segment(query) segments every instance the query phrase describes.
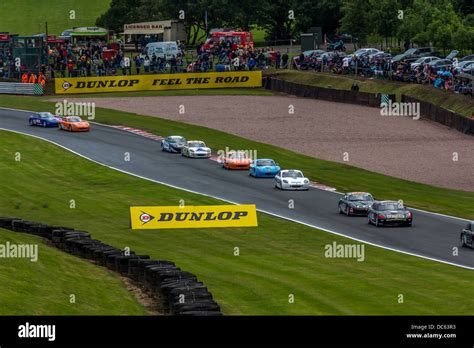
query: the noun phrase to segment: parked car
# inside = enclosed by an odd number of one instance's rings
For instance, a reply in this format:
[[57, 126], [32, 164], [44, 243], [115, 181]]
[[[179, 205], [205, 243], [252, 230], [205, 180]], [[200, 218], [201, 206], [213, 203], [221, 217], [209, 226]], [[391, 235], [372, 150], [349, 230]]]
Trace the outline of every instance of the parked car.
[[462, 57], [464, 58], [459, 59], [459, 62], [468, 61], [474, 61], [474, 54], [469, 55]]
[[472, 61], [466, 61], [458, 62], [457, 66], [453, 69], [458, 73], [472, 73], [472, 72], [474, 69], [474, 60]]
[[413, 70], [417, 69], [420, 65], [428, 64], [432, 64], [434, 62], [438, 60], [440, 60], [440, 58], [435, 56], [430, 56], [426, 57], [422, 57], [411, 63], [411, 69]]
[[420, 48], [413, 48], [409, 49], [403, 53], [395, 56], [392, 60], [392, 64], [394, 62], [398, 62], [404, 60], [409, 62], [413, 62], [422, 57], [430, 56], [434, 56], [434, 51], [432, 48], [428, 47], [424, 47]]
[[435, 73], [441, 70], [446, 70], [452, 66], [453, 66], [453, 62], [451, 60], [445, 59], [441, 59], [434, 61], [430, 66], [432, 72]]
[[384, 52], [374, 48], [363, 48], [354, 52], [353, 55], [355, 55], [359, 58], [363, 57], [364, 56], [368, 56], [373, 55], [379, 53], [384, 53]]

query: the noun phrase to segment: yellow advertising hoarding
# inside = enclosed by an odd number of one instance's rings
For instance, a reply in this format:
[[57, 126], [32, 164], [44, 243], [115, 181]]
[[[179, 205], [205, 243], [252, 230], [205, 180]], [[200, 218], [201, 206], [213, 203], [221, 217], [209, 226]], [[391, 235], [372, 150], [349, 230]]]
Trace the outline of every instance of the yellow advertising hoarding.
[[166, 229], [189, 228], [239, 227], [253, 227], [258, 225], [255, 205], [218, 205], [214, 206], [186, 206], [182, 207], [172, 206], [152, 206], [130, 207], [131, 225], [133, 229]]
[[56, 94], [100, 93], [111, 92], [140, 91], [151, 91], [185, 89], [220, 88], [251, 87], [261, 87], [262, 83], [262, 71], [244, 71], [242, 72], [219, 72], [197, 73], [162, 74], [140, 75], [116, 76], [90, 77], [72, 78], [55, 78], [55, 88]]

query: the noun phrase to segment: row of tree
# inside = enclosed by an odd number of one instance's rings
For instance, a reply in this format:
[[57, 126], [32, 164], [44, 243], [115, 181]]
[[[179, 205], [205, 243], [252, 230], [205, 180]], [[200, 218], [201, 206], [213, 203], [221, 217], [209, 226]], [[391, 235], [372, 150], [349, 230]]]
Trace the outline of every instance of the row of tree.
[[397, 43], [402, 42], [406, 46], [411, 43], [419, 45], [431, 45], [445, 50], [454, 48], [467, 51], [474, 51], [474, 22], [473, 5], [468, 6], [468, 1], [448, 0], [344, 0], [341, 8], [342, 16], [339, 31], [350, 33], [358, 37], [361, 44], [366, 44], [370, 37], [378, 36], [387, 47], [395, 39]]
[[[431, 43], [444, 49], [458, 47], [462, 49], [473, 50], [474, 40], [474, 6], [472, 2], [461, 0], [112, 0], [110, 9], [97, 19], [97, 25], [121, 32], [125, 23], [171, 19], [182, 19], [187, 31], [189, 45], [204, 40], [205, 28], [228, 27], [244, 30], [259, 27], [265, 30], [267, 40], [284, 40], [298, 37], [299, 33], [307, 31], [312, 26], [322, 27], [323, 33], [332, 34], [337, 32], [350, 34], [358, 38], [360, 43], [365, 44], [369, 38], [378, 37], [384, 40], [386, 45], [393, 41], [425, 45]], [[205, 16], [207, 11], [207, 24]]]

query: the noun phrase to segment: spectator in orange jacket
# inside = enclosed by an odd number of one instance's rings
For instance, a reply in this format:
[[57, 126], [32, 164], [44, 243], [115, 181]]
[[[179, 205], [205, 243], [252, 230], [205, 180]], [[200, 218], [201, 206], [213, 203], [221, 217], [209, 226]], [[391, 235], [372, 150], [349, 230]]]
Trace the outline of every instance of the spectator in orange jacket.
[[29, 83], [34, 83], [32, 84], [36, 83], [36, 75], [33, 73], [32, 72], [29, 78], [29, 82], [28, 80]]
[[28, 83], [28, 75], [26, 72], [22, 74], [21, 82], [24, 83]]
[[40, 72], [38, 77], [38, 81], [37, 82], [43, 86], [43, 88], [46, 82], [45, 78], [42, 72]]

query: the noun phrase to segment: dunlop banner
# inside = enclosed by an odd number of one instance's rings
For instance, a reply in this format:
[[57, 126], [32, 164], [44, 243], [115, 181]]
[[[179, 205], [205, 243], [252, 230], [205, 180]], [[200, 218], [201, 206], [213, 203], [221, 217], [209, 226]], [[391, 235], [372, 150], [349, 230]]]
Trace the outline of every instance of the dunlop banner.
[[258, 226], [255, 205], [218, 205], [214, 206], [187, 206], [183, 207], [169, 206], [154, 206], [130, 207], [131, 221], [132, 229], [165, 229], [188, 228], [236, 227], [249, 227]]
[[220, 72], [198, 73], [163, 74], [141, 75], [119, 76], [88, 77], [78, 78], [55, 78], [55, 88], [56, 94], [98, 93], [111, 92], [168, 90], [185, 89], [220, 88], [247, 87], [261, 87], [262, 83], [262, 71], [245, 71], [241, 72]]

